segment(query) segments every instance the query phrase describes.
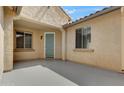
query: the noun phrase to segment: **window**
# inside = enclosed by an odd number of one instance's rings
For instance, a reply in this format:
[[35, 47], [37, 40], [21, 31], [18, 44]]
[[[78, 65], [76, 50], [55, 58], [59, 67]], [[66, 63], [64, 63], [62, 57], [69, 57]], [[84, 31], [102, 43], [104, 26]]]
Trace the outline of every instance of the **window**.
[[32, 34], [31, 33], [23, 32], [16, 32], [16, 48], [32, 48]]
[[91, 41], [91, 27], [88, 27], [84, 28], [76, 29], [76, 48], [89, 48]]
[[76, 48], [81, 48], [82, 42], [82, 29], [76, 29]]

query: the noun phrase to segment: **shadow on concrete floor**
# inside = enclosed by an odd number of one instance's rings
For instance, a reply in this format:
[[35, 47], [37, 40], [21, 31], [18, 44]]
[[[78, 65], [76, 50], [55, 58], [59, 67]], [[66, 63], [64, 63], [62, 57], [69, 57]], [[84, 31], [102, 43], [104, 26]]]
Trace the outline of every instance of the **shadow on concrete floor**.
[[33, 60], [31, 61], [27, 61], [19, 62], [15, 63], [14, 67], [15, 71], [17, 69], [25, 68], [38, 65], [41, 65], [52, 70], [53, 71], [68, 79], [81, 86], [123, 86], [124, 84], [124, 74], [122, 74], [115, 72], [111, 71], [98, 68], [86, 65], [74, 63], [69, 61], [53, 60]]

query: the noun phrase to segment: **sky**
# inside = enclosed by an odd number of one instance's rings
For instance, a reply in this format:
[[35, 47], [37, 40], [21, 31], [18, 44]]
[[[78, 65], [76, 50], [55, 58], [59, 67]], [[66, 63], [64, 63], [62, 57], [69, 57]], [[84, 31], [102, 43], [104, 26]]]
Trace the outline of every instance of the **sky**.
[[106, 7], [104, 6], [64, 6], [62, 7], [66, 12], [72, 19], [72, 21], [74, 21], [80, 18], [83, 18], [84, 16], [88, 16], [89, 14], [94, 13], [97, 11], [101, 10], [102, 9]]

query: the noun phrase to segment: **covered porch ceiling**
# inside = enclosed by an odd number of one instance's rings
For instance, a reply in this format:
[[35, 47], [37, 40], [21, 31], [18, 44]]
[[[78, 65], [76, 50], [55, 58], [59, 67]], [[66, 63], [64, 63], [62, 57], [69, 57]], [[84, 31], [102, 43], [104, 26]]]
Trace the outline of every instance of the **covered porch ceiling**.
[[43, 23], [33, 20], [21, 17], [17, 17], [15, 18], [14, 19], [14, 27], [16, 28], [17, 27], [21, 27], [30, 29], [41, 30], [46, 30], [44, 31], [50, 30], [57, 31], [61, 31], [62, 27], [57, 27], [49, 24]]

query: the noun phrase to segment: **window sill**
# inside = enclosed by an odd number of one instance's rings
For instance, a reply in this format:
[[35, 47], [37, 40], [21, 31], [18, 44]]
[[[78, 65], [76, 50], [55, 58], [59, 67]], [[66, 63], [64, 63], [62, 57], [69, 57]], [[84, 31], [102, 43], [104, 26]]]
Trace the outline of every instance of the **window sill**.
[[31, 48], [32, 49], [28, 49], [18, 48], [13, 50], [15, 51], [13, 52], [31, 52], [35, 51], [35, 50]]
[[77, 48], [72, 51], [77, 52], [94, 52], [94, 49], [85, 49], [81, 48]]

